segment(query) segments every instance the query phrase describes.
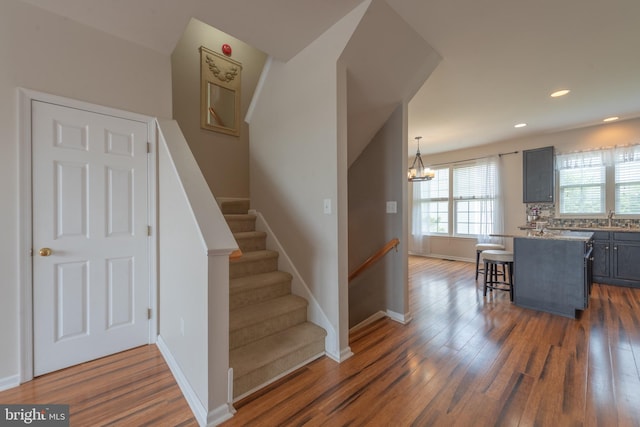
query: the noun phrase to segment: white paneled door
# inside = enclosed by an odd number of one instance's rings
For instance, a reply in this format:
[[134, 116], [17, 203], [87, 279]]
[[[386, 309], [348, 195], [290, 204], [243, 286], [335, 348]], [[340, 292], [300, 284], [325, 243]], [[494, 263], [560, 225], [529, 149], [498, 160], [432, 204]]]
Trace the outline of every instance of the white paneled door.
[[147, 123], [140, 122], [37, 101], [32, 101], [33, 265], [34, 349], [34, 375], [39, 375], [148, 343], [150, 322], [148, 318], [149, 292], [147, 137]]

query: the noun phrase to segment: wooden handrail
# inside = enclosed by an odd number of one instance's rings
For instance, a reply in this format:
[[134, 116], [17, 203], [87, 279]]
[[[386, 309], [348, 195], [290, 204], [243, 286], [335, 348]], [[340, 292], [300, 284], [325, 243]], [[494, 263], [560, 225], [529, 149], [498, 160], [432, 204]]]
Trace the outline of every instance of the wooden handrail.
[[348, 278], [349, 282], [359, 275], [365, 270], [371, 266], [389, 252], [391, 249], [396, 248], [396, 251], [400, 242], [398, 238], [394, 238], [387, 243], [379, 250], [369, 258], [363, 262], [363, 264], [351, 273]]

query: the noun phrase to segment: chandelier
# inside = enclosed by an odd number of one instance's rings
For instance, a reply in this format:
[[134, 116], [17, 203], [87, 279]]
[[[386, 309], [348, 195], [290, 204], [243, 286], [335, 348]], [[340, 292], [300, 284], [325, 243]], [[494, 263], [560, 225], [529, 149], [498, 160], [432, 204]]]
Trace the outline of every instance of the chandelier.
[[428, 181], [434, 178], [435, 172], [424, 166], [420, 153], [419, 142], [422, 136], [415, 137], [417, 144], [417, 151], [416, 156], [408, 170], [408, 179], [410, 182], [419, 181]]

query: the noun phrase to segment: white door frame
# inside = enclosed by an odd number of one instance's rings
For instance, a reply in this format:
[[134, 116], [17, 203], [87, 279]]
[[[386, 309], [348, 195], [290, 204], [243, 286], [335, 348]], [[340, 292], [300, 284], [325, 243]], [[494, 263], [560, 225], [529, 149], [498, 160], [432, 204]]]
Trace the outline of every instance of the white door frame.
[[19, 328], [20, 346], [19, 350], [20, 382], [30, 381], [34, 375], [33, 356], [33, 285], [32, 262], [33, 255], [32, 240], [32, 156], [31, 123], [32, 119], [31, 106], [32, 101], [39, 101], [111, 116], [147, 123], [148, 133], [151, 153], [148, 157], [148, 219], [152, 232], [148, 242], [149, 254], [149, 276], [150, 286], [149, 305], [152, 309], [148, 342], [155, 343], [158, 335], [157, 272], [157, 187], [157, 154], [156, 119], [152, 117], [88, 103], [18, 87], [18, 106], [19, 174], [18, 178], [19, 190], [18, 220], [19, 226], [19, 305], [20, 309]]

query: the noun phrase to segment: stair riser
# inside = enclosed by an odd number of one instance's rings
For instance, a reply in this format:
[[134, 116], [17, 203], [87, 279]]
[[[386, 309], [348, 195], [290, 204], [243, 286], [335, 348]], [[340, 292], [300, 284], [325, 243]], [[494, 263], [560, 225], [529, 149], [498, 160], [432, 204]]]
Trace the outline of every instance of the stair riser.
[[241, 219], [227, 219], [227, 222], [232, 233], [252, 231], [255, 231], [255, 226], [256, 218], [243, 218]]
[[236, 241], [240, 249], [243, 253], [262, 250], [266, 250], [266, 238], [263, 236], [259, 237], [243, 238], [236, 238]]
[[246, 276], [265, 273], [278, 270], [278, 262], [277, 257], [273, 258], [270, 258], [247, 262], [232, 262], [229, 267], [230, 279], [238, 278]]
[[250, 207], [250, 202], [247, 200], [238, 200], [236, 201], [225, 201], [220, 204], [220, 208], [223, 214], [246, 214]]
[[239, 329], [235, 331], [230, 331], [229, 341], [230, 349], [234, 349], [241, 346], [281, 331], [291, 327], [305, 322], [307, 313], [306, 307], [302, 307], [295, 310], [276, 316], [270, 318], [262, 322]]
[[239, 396], [269, 381], [275, 377], [300, 365], [306, 361], [319, 355], [324, 352], [324, 339], [320, 339], [312, 342], [303, 347], [292, 352], [283, 357], [244, 375], [238, 378], [234, 378], [234, 397]]
[[291, 293], [291, 286], [290, 282], [281, 282], [263, 286], [260, 288], [234, 294], [230, 294], [230, 310], [266, 301], [275, 298], [287, 295]]

